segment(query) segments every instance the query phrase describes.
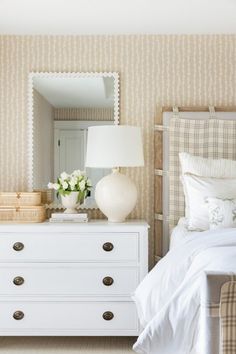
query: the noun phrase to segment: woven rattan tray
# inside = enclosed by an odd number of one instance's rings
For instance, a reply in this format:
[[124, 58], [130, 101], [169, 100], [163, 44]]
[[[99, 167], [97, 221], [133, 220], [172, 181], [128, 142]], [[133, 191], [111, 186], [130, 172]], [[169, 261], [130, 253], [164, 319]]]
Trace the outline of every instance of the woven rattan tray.
[[35, 192], [40, 192], [41, 194], [41, 203], [44, 204], [49, 204], [53, 202], [53, 191], [50, 189], [45, 189], [43, 190], [35, 190]]
[[14, 206], [18, 207], [23, 206], [39, 206], [41, 203], [41, 193], [39, 192], [0, 192], [0, 206]]
[[44, 206], [32, 206], [20, 207], [4, 206], [0, 206], [0, 222], [4, 222], [29, 223], [37, 223], [45, 221], [46, 217], [46, 211]]

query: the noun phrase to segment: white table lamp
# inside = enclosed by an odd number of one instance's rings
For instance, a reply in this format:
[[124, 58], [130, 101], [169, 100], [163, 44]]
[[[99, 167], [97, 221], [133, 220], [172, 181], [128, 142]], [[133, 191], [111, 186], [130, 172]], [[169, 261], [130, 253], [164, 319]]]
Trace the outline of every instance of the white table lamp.
[[104, 177], [97, 183], [95, 191], [95, 200], [100, 210], [108, 217], [108, 221], [113, 222], [123, 222], [136, 205], [137, 199], [137, 190], [135, 185], [130, 178], [123, 174], [119, 173], [118, 167], [128, 167], [143, 166], [144, 162], [141, 132], [140, 127], [116, 125], [118, 126], [94, 126], [88, 128], [86, 167], [101, 168], [112, 168], [112, 173]]

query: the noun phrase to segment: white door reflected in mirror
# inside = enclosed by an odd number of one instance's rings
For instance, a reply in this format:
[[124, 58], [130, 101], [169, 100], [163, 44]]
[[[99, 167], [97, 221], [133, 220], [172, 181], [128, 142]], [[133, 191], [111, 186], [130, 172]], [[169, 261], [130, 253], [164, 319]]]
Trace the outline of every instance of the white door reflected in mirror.
[[56, 141], [56, 147], [54, 155], [54, 176], [59, 176], [62, 171], [67, 171], [70, 173], [77, 169], [84, 170], [85, 145], [86, 142], [85, 131], [79, 130], [73, 130], [71, 129], [67, 130], [59, 130], [59, 135]]
[[113, 121], [74, 121], [63, 120], [54, 122], [54, 174], [55, 178], [65, 171], [69, 174], [78, 169], [82, 171], [86, 171], [86, 174], [91, 181], [93, 187], [89, 196], [85, 201], [84, 207], [96, 207], [96, 204], [94, 195], [97, 182], [106, 175], [110, 173], [110, 169], [99, 168], [95, 169], [89, 168], [85, 168], [85, 160], [87, 144], [87, 137], [88, 127], [99, 125], [113, 125]]

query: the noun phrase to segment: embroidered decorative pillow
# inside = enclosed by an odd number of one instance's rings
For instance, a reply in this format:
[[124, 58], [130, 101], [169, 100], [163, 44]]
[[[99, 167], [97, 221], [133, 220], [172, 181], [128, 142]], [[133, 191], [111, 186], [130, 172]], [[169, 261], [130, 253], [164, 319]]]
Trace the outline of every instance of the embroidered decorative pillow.
[[214, 230], [215, 229], [236, 227], [236, 199], [224, 199], [212, 197], [208, 197], [206, 200], [207, 206], [208, 206], [209, 218], [210, 229]]
[[192, 231], [196, 230], [200, 231], [210, 229], [209, 221], [208, 208], [205, 200], [209, 197], [215, 197], [223, 199], [229, 199], [231, 198], [236, 199], [236, 178], [217, 178], [201, 177], [189, 174], [182, 175], [182, 180], [184, 184], [185, 201], [188, 208], [187, 219], [188, 229]]

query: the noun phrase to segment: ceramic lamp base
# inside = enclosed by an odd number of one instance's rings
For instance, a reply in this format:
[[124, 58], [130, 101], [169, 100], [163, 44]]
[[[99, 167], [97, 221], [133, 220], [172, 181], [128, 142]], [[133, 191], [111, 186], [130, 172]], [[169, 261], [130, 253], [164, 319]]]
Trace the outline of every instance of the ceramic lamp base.
[[97, 205], [102, 212], [107, 216], [109, 222], [124, 222], [126, 218], [131, 212], [134, 208], [136, 204], [137, 200], [137, 190], [135, 185], [130, 178], [125, 175], [120, 173], [115, 169], [110, 175], [106, 176], [99, 181], [96, 186], [95, 193], [95, 198]]

